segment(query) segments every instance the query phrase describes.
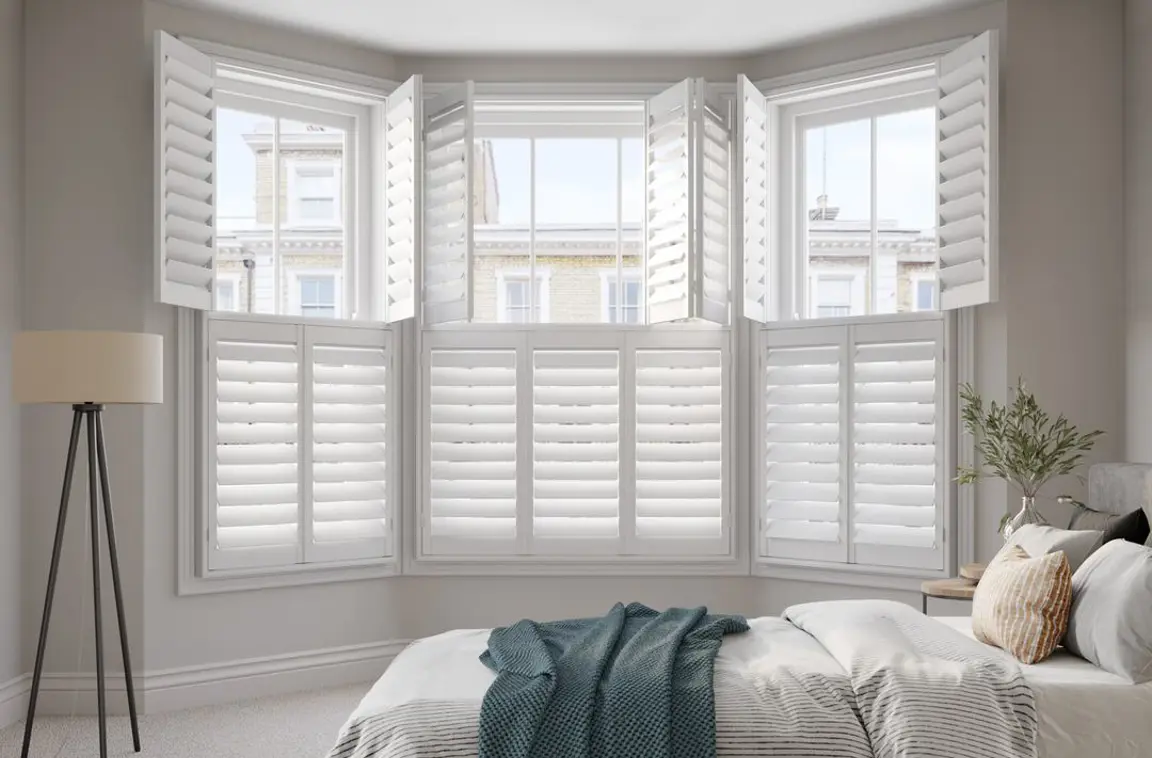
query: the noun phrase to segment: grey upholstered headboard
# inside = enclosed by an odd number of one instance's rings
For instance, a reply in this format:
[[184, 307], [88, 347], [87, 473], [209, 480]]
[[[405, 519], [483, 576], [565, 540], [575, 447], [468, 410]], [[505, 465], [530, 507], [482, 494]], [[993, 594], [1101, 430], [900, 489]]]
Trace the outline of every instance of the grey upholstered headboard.
[[1123, 515], [1142, 508], [1152, 516], [1152, 464], [1120, 463], [1106, 463], [1089, 466], [1088, 476], [1088, 507], [1094, 510]]

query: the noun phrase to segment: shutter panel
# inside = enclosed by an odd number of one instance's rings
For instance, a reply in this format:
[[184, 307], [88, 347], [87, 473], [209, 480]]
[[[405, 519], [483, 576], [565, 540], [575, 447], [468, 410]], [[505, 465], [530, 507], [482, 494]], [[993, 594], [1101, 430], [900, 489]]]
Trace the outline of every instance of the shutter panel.
[[673, 350], [639, 349], [635, 352], [636, 378], [636, 448], [636, 541], [639, 552], [672, 554], [711, 553], [723, 552], [726, 540], [724, 494], [723, 353], [719, 350]]
[[844, 562], [849, 558], [845, 536], [845, 493], [842, 484], [842, 462], [846, 448], [844, 414], [845, 408], [846, 330], [834, 328], [808, 328], [765, 332], [764, 364], [764, 428], [765, 492], [762, 508], [763, 550], [766, 557]]
[[590, 539], [606, 540], [612, 551], [618, 550], [620, 489], [619, 472], [620, 357], [617, 350], [534, 350], [533, 355], [533, 542], [537, 552], [588, 552]]
[[731, 163], [729, 107], [702, 78], [696, 81], [696, 100], [695, 107], [696, 129], [693, 141], [695, 179], [693, 183], [695, 224], [693, 239], [693, 295], [695, 301], [692, 316], [721, 325], [728, 324], [729, 287]]
[[417, 199], [420, 189], [419, 132], [422, 121], [422, 80], [418, 74], [405, 82], [389, 96], [383, 115], [383, 174], [375, 185], [383, 188], [383, 203], [377, 217], [384, 229], [383, 242], [385, 254], [384, 281], [381, 290], [385, 304], [384, 321], [393, 322], [414, 318], [416, 303], [416, 251], [418, 243], [417, 226]]
[[202, 310], [212, 310], [215, 266], [215, 173], [216, 143], [214, 64], [210, 58], [168, 34], [158, 31], [155, 36], [155, 129], [156, 165], [155, 210], [156, 214], [155, 297], [158, 302]]
[[304, 487], [311, 486], [310, 539], [305, 541], [305, 561], [310, 562], [360, 560], [385, 557], [391, 553], [388, 486], [390, 353], [386, 345], [387, 332], [377, 329], [329, 327], [305, 327], [311, 378], [310, 392], [311, 474]]
[[692, 315], [689, 299], [689, 248], [691, 243], [690, 152], [690, 121], [692, 117], [692, 80], [685, 80], [649, 100], [646, 105], [646, 277], [648, 324], [688, 319]]
[[301, 467], [300, 380], [299, 328], [289, 325], [210, 321], [208, 351], [208, 395], [214, 414], [208, 432], [210, 503], [208, 569], [213, 570], [281, 566], [295, 563], [300, 559], [298, 534], [302, 496], [298, 484]]
[[432, 349], [430, 355], [429, 507], [431, 552], [443, 554], [510, 553], [515, 551], [517, 532], [517, 366], [515, 349], [468, 350]]
[[773, 271], [771, 230], [770, 226], [773, 178], [770, 173], [772, 148], [771, 142], [774, 111], [762, 94], [747, 77], [740, 75], [737, 84], [737, 127], [740, 131], [738, 139], [740, 154], [736, 164], [741, 201], [740, 227], [743, 246], [743, 310], [746, 317], [763, 323], [774, 320]]
[[943, 324], [939, 321], [854, 327], [853, 334], [853, 517], [853, 540], [856, 564], [943, 569], [941, 507], [944, 487], [942, 425], [938, 410], [942, 405]]
[[425, 322], [431, 324], [469, 320], [472, 316], [473, 193], [474, 129], [473, 84], [469, 82], [424, 104], [423, 124], [424, 192], [423, 284]]
[[996, 301], [997, 297], [998, 171], [998, 34], [990, 30], [945, 56], [939, 61], [937, 118], [938, 140], [938, 239], [940, 304], [942, 311]]

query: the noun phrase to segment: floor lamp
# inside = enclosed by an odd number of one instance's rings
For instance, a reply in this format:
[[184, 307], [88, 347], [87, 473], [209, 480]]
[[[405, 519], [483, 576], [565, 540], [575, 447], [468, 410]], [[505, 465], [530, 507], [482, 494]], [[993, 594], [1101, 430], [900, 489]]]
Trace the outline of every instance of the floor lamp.
[[100, 505], [102, 501], [134, 747], [137, 753], [141, 750], [115, 534], [102, 415], [105, 404], [163, 403], [163, 344], [160, 335], [88, 331], [36, 331], [18, 333], [13, 348], [14, 395], [17, 401], [24, 404], [60, 403], [72, 405], [73, 415], [65, 471], [24, 735], [21, 758], [28, 758], [43, 666], [47, 636], [62, 549], [65, 526], [82, 425], [86, 428], [89, 507], [90, 511], [100, 749], [101, 758], [107, 757], [107, 735], [100, 571]]

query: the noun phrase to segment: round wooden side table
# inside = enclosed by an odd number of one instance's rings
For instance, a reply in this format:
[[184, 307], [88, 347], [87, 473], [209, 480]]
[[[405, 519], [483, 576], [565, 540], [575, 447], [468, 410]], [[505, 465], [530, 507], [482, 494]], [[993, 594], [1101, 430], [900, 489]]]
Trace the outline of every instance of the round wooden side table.
[[959, 600], [972, 600], [977, 585], [984, 572], [985, 564], [973, 563], [964, 565], [961, 569], [959, 577], [924, 581], [921, 586], [922, 600], [922, 612], [927, 614], [928, 597]]

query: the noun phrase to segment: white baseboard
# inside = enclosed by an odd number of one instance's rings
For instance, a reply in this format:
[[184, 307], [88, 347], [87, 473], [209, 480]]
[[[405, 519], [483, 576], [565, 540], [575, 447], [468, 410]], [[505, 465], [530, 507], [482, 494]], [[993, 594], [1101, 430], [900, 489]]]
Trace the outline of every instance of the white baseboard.
[[[374, 681], [406, 645], [407, 641], [380, 642], [146, 672], [135, 677], [139, 713], [156, 713], [296, 692], [317, 688]], [[70, 673], [46, 672], [42, 678], [37, 713], [45, 715], [93, 715], [97, 713], [96, 673], [92, 672]], [[32, 676], [27, 674], [0, 685], [0, 728], [24, 718]], [[127, 715], [128, 711], [124, 676], [118, 672], [106, 674], [106, 705], [109, 715]]]

